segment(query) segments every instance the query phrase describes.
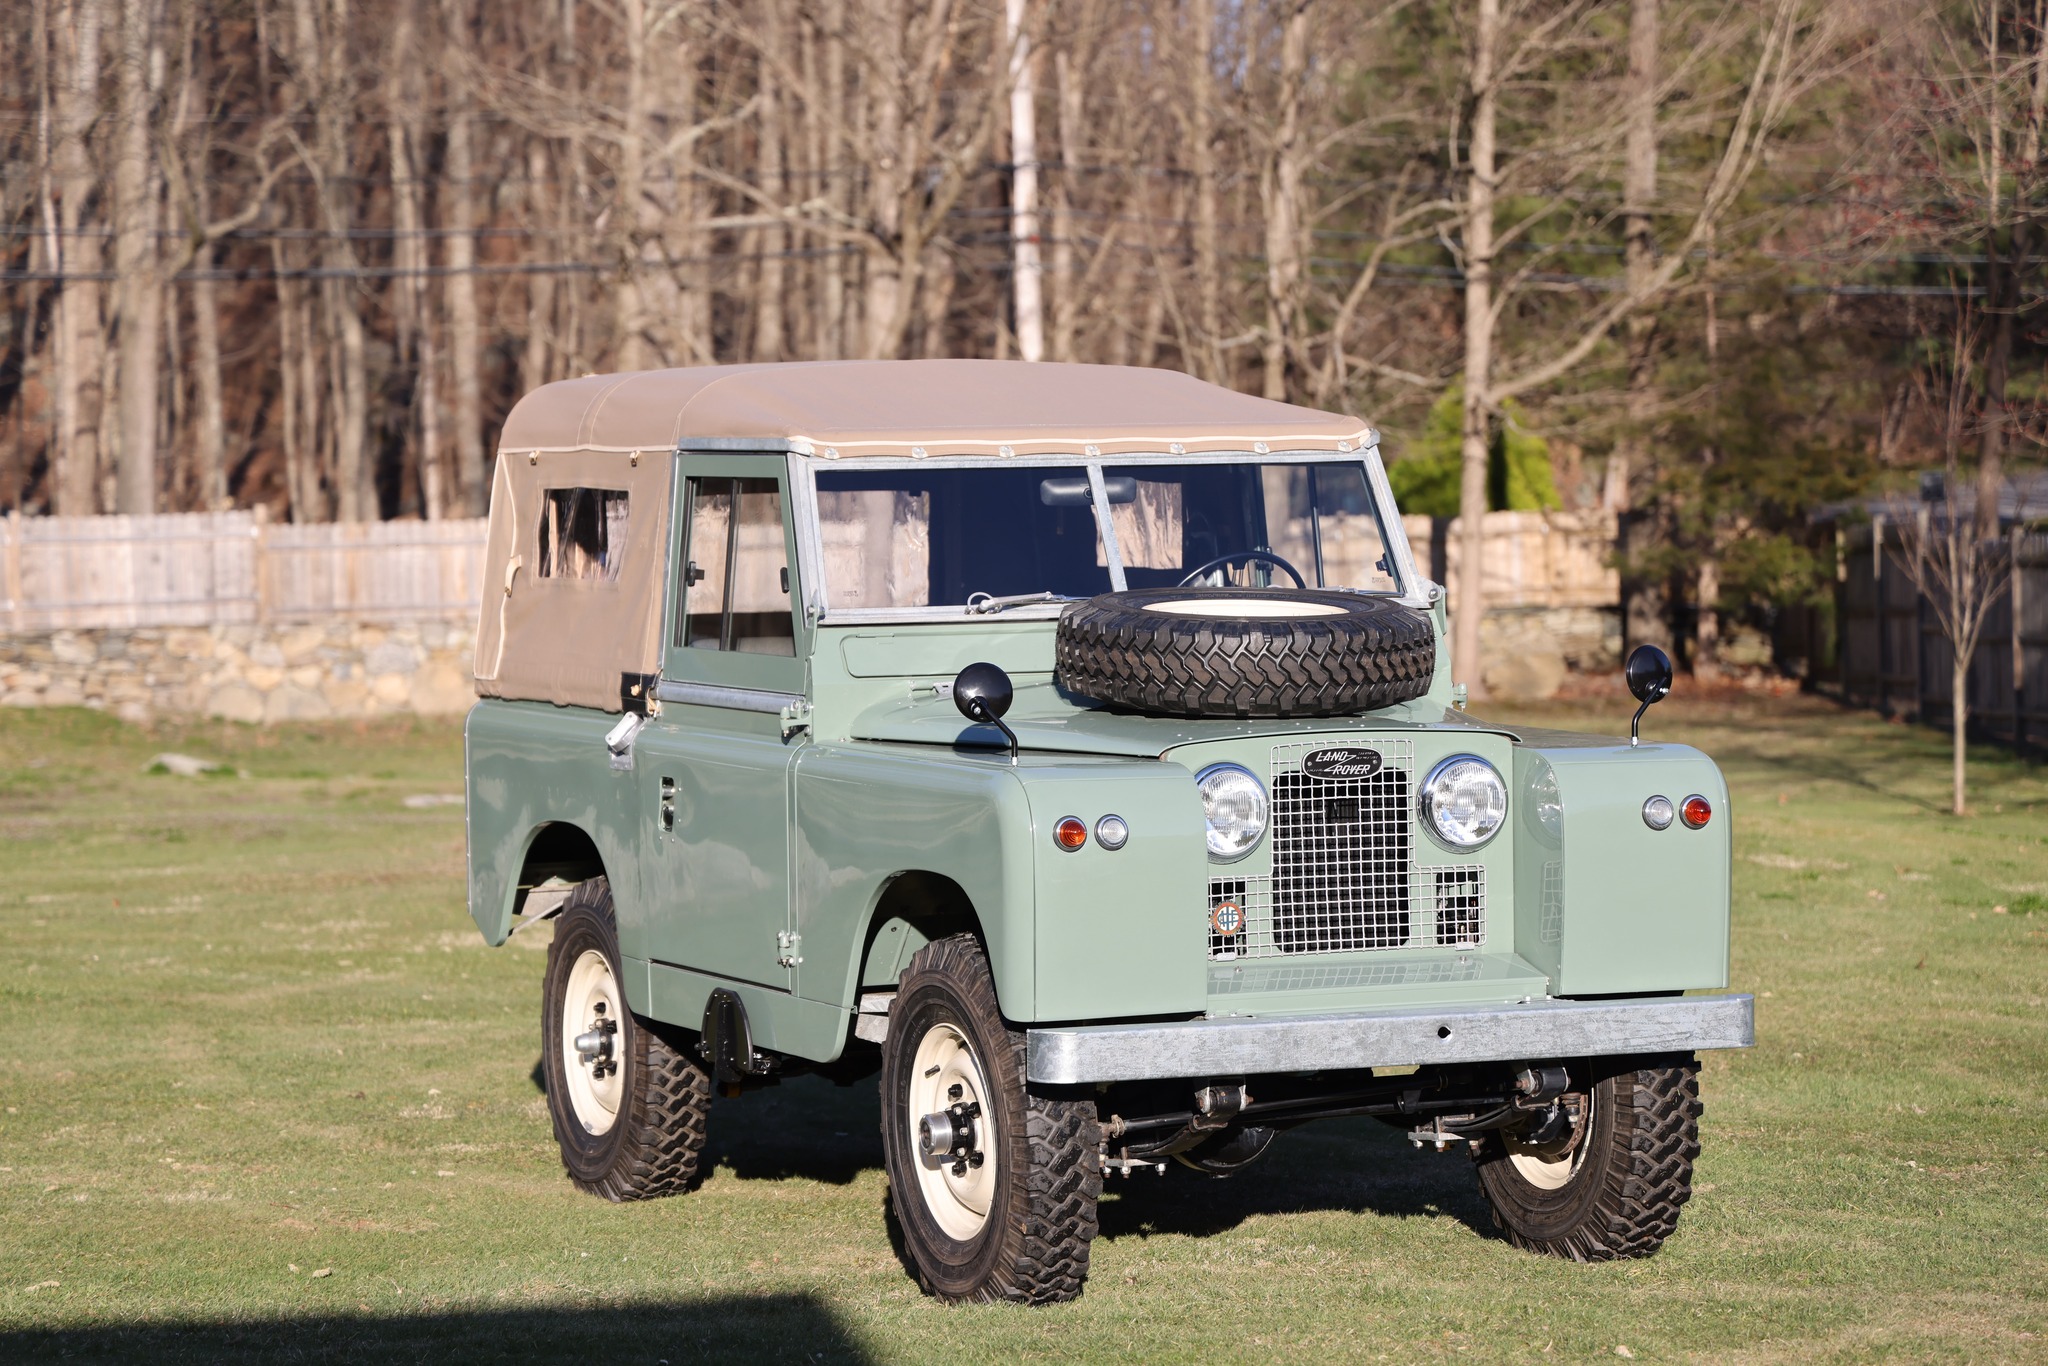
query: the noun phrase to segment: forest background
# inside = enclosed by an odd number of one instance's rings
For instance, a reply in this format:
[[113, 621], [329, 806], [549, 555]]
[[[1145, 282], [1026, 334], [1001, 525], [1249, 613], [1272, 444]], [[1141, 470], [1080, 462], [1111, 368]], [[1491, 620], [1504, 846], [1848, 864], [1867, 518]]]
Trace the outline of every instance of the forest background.
[[255, 508], [289, 521], [470, 517], [484, 511], [494, 434], [513, 401], [539, 383], [598, 370], [839, 357], [983, 356], [1169, 366], [1248, 391], [1369, 417], [1382, 427], [1406, 510], [1445, 516], [1483, 507], [1602, 507], [1618, 515], [1632, 638], [1674, 641], [1708, 664], [1730, 616], [1758, 621], [1826, 595], [1835, 564], [1807, 529], [1812, 508], [1909, 479], [1964, 444], [1977, 487], [1992, 491], [2048, 443], [2042, 322], [2048, 0], [527, 0], [30, 0], [0, 42], [0, 510], [71, 515]]

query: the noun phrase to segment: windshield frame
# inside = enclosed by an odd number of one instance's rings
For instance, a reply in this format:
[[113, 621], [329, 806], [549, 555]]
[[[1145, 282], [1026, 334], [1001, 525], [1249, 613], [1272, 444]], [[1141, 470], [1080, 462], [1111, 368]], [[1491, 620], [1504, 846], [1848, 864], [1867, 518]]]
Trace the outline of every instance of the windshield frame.
[[[1107, 497], [1104, 472], [1107, 467], [1276, 464], [1364, 466], [1367, 487], [1382, 540], [1391, 557], [1395, 591], [1353, 590], [1391, 599], [1418, 610], [1428, 610], [1437, 598], [1436, 586], [1419, 574], [1375, 441], [1350, 452], [1312, 451], [1245, 451], [1192, 454], [1118, 452], [1114, 455], [1034, 454], [992, 459], [986, 456], [883, 457], [836, 461], [796, 453], [790, 454], [792, 510], [798, 521], [798, 548], [806, 614], [812, 623], [845, 625], [984, 620], [961, 605], [876, 608], [828, 608], [823, 576], [825, 559], [818, 512], [816, 475], [835, 466], [882, 469], [1062, 468], [1087, 473], [1098, 532], [1106, 552], [1112, 592], [1126, 588], [1126, 578]], [[1002, 620], [1055, 620], [1065, 605], [1058, 600], [1042, 604], [1017, 605], [1000, 612]]]

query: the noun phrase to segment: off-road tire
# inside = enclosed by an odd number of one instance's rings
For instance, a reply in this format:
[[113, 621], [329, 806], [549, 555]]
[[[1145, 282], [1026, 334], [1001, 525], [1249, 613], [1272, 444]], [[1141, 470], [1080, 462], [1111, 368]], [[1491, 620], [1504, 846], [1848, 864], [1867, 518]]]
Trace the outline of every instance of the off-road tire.
[[[1436, 665], [1435, 635], [1428, 617], [1389, 598], [1325, 589], [1159, 588], [1107, 593], [1067, 607], [1057, 626], [1056, 675], [1061, 686], [1079, 695], [1146, 713], [1194, 717], [1280, 718], [1352, 715], [1417, 698], [1427, 690]], [[1163, 603], [1211, 603], [1218, 616], [1156, 610]], [[1324, 611], [1324, 615], [1287, 615], [1305, 608]]]
[[1511, 1243], [1526, 1250], [1586, 1262], [1648, 1257], [1656, 1252], [1675, 1229], [1682, 1206], [1690, 1199], [1693, 1162], [1699, 1154], [1697, 1061], [1690, 1054], [1649, 1058], [1598, 1059], [1572, 1067], [1574, 1088], [1587, 1087], [1594, 1111], [1583, 1160], [1564, 1185], [1551, 1191], [1531, 1182], [1515, 1167], [1508, 1144], [1494, 1135], [1473, 1150], [1480, 1181], [1497, 1225]]
[[544, 981], [542, 1066], [550, 1113], [564, 1166], [577, 1187], [615, 1202], [653, 1198], [684, 1192], [698, 1181], [712, 1091], [709, 1073], [696, 1057], [674, 1046], [645, 1021], [622, 1010], [616, 1051], [624, 1092], [615, 1121], [605, 1134], [592, 1134], [576, 1117], [566, 1083], [562, 1041], [563, 998], [570, 968], [586, 950], [596, 949], [607, 957], [616, 978], [621, 968], [612, 899], [606, 878], [582, 882], [565, 903], [557, 918]]
[[[1101, 1189], [1100, 1138], [1094, 1101], [1036, 1094], [1026, 1082], [1026, 1035], [1004, 1021], [987, 959], [972, 935], [935, 940], [917, 953], [903, 974], [891, 1012], [880, 1083], [883, 1138], [890, 1204], [906, 1260], [926, 1292], [946, 1302], [1053, 1303], [1077, 1298], [1086, 1278]], [[962, 1242], [943, 1231], [928, 1207], [917, 1176], [918, 1136], [906, 1109], [919, 1041], [934, 1024], [948, 1024], [964, 1034], [984, 1067], [990, 1089], [982, 1143], [997, 1144], [997, 1188], [981, 1231]]]

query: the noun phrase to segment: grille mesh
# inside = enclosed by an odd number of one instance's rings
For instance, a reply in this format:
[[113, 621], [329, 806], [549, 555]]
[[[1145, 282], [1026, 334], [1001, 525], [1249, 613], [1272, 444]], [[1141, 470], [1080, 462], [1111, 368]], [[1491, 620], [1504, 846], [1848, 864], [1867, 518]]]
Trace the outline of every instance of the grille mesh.
[[1207, 911], [1209, 957], [1219, 961], [1428, 946], [1474, 948], [1485, 940], [1485, 869], [1478, 864], [1418, 866], [1413, 863], [1412, 789], [1414, 766], [1412, 740], [1388, 739], [1369, 743], [1383, 757], [1380, 769], [1368, 777], [1314, 778], [1302, 770], [1302, 757], [1327, 745], [1310, 743], [1275, 746], [1271, 770], [1270, 875], [1218, 876], [1210, 882]]
[[1413, 742], [1400, 740], [1376, 744], [1383, 765], [1368, 778], [1317, 779], [1300, 770], [1303, 756], [1325, 745], [1299, 744], [1275, 747], [1271, 774], [1274, 943], [1281, 954], [1399, 947], [1409, 939], [1410, 790]]

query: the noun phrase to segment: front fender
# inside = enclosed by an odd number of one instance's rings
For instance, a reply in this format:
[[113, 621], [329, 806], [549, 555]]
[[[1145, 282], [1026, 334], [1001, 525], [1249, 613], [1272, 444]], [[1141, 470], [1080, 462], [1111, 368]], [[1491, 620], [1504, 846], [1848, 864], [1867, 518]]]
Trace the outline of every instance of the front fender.
[[[919, 746], [857, 743], [808, 746], [796, 764], [796, 917], [803, 940], [798, 995], [850, 1009], [858, 992], [862, 953], [886, 883], [908, 870], [937, 874], [961, 886], [978, 919], [1004, 1013], [1019, 1022], [1198, 1013], [1204, 1005], [1203, 938], [1185, 927], [1201, 914], [1205, 863], [1200, 806], [1185, 768], [1155, 761], [1096, 760], [1028, 755], [1015, 767], [1004, 756]], [[1095, 844], [1070, 854], [1052, 844], [1052, 828], [1063, 815], [1077, 815], [1090, 825], [1110, 811], [1125, 817], [1133, 833], [1126, 848], [1112, 852]]]
[[[1512, 802], [1517, 880], [1516, 952], [1550, 975], [1556, 996], [1583, 996], [1725, 987], [1728, 976], [1732, 814], [1724, 778], [1709, 757], [1685, 745], [1601, 742], [1592, 737], [1562, 737], [1561, 744], [1546, 736], [1514, 750], [1516, 797]], [[1663, 832], [1650, 829], [1642, 818], [1643, 802], [1660, 794], [1677, 804], [1694, 793], [1708, 798], [1714, 812], [1706, 827], [1693, 831], [1677, 820]]]

